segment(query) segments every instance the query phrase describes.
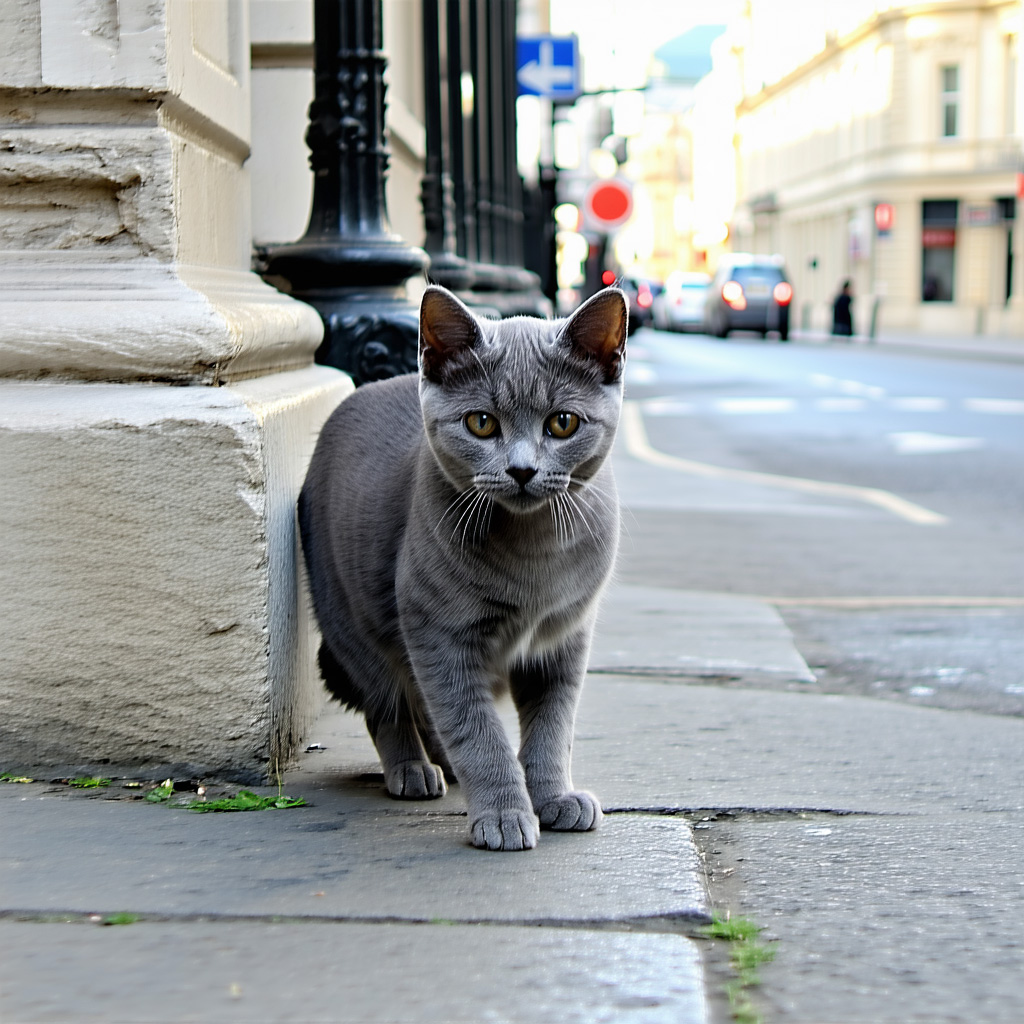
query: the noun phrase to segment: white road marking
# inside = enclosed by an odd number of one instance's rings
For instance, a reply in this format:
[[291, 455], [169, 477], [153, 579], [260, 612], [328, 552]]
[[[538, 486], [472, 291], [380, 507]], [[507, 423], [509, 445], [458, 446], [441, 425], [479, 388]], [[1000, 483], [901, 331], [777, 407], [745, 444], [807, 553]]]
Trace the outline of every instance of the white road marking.
[[946, 453], [972, 450], [982, 447], [987, 442], [982, 438], [945, 435], [923, 432], [897, 432], [887, 434], [888, 439], [899, 454], [925, 454]]
[[966, 411], [1000, 415], [1024, 415], [1024, 400], [980, 398], [965, 398], [963, 402], [963, 407]]
[[891, 408], [902, 411], [929, 412], [946, 410], [948, 406], [947, 400], [939, 397], [904, 397], [890, 399], [889, 404]]
[[628, 375], [631, 383], [640, 384], [648, 384], [656, 382], [658, 375], [657, 371], [650, 365], [632, 360], [629, 365]]
[[863, 502], [874, 505], [910, 522], [920, 525], [940, 525], [949, 522], [947, 517], [880, 489], [744, 470], [734, 469], [678, 458], [654, 449], [647, 438], [641, 406], [636, 402], [628, 401], [623, 403], [621, 424], [627, 449], [634, 457], [653, 465], [708, 478], [728, 479], [813, 494]]
[[797, 408], [797, 401], [791, 398], [779, 397], [740, 397], [719, 399], [714, 402], [714, 406], [717, 411], [728, 414], [750, 414], [794, 412]]
[[[718, 413], [732, 415], [795, 413], [806, 407], [806, 402], [796, 398], [780, 396], [737, 396], [710, 400], [703, 404], [666, 397], [650, 398], [642, 401], [644, 414], [655, 416], [668, 416]], [[957, 401], [938, 396], [905, 396], [888, 398], [884, 404], [894, 411], [923, 413], [948, 411]], [[877, 411], [880, 405], [870, 405], [872, 400], [866, 397], [832, 396], [809, 399], [810, 407], [817, 412], [834, 413]], [[958, 402], [964, 411], [981, 414], [1004, 415], [1024, 415], [1024, 400], [968, 398]], [[636, 383], [653, 383], [657, 375], [651, 366], [642, 365], [631, 368]]]
[[651, 398], [643, 401], [644, 414], [655, 416], [671, 416], [690, 415], [694, 413], [696, 407], [691, 403], [669, 398]]
[[818, 374], [811, 374], [809, 380], [815, 387], [838, 390], [845, 394], [852, 395], [861, 395], [869, 398], [880, 399], [886, 395], [886, 389], [878, 386], [866, 384], [859, 381], [837, 378], [828, 375]]
[[852, 412], [863, 411], [867, 405], [867, 399], [852, 397], [833, 397], [831, 398], [819, 398], [814, 401], [814, 406], [818, 411], [827, 412]]

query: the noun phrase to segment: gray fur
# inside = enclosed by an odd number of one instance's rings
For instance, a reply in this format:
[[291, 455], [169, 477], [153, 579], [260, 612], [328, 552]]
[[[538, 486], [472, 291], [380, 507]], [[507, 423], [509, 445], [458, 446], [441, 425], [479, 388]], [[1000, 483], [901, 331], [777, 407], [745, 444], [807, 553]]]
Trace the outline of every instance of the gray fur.
[[[300, 528], [317, 618], [323, 634], [320, 662], [327, 687], [343, 704], [363, 712], [383, 765], [388, 793], [399, 798], [429, 798], [443, 795], [453, 768], [467, 800], [473, 845], [493, 849], [526, 849], [536, 845], [539, 826], [562, 830], [591, 830], [602, 817], [597, 798], [572, 788], [570, 765], [574, 718], [590, 645], [597, 599], [612, 569], [619, 533], [618, 504], [607, 458], [614, 438], [621, 404], [626, 315], [624, 296], [614, 288], [598, 294], [566, 320], [478, 320], [446, 290], [432, 287], [423, 295], [420, 373], [364, 386], [339, 406], [322, 430], [299, 502]], [[520, 717], [521, 747], [517, 758], [497, 717], [492, 696], [508, 686]], [[562, 440], [544, 433], [548, 417], [567, 410], [581, 417], [577, 432]], [[500, 428], [494, 437], [474, 437], [465, 421], [475, 410], [497, 417]]]

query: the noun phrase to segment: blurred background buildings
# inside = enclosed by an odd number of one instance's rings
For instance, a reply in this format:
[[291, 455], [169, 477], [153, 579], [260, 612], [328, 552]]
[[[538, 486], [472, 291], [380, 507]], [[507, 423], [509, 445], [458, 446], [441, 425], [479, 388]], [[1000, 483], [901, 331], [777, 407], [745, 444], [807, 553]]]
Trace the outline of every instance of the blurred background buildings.
[[[614, 239], [614, 251], [623, 273], [660, 282], [671, 269], [712, 269], [725, 250], [781, 254], [795, 288], [796, 327], [827, 330], [832, 300], [843, 279], [851, 279], [866, 330], [873, 313], [889, 329], [962, 334], [1024, 335], [1024, 233], [1016, 224], [1021, 162], [1021, 71], [1017, 57], [1022, 5], [1014, 0], [940, 0], [930, 3], [757, 0], [715, 8], [720, 28], [696, 23], [708, 14], [688, 5], [669, 5], [691, 23], [679, 36], [663, 41], [667, 20], [644, 6], [607, 1], [593, 5], [593, 19], [626, 31], [643, 23], [650, 50], [642, 83], [626, 60], [616, 61], [614, 42], [602, 53], [581, 33], [584, 60], [601, 68], [596, 97], [583, 96], [567, 119], [580, 124], [587, 103], [614, 112], [627, 88], [642, 89], [643, 113], [628, 134], [628, 159], [618, 172], [635, 183], [635, 218]], [[568, 1], [551, 0], [551, 22], [563, 29], [580, 12]], [[609, 146], [601, 118], [578, 150]], [[563, 195], [575, 202], [580, 192], [567, 184]]]
[[[607, 239], [563, 212], [558, 244], [564, 307], [595, 287], [601, 270], [662, 283], [673, 270], [712, 270], [723, 250], [783, 255], [795, 290], [794, 327], [827, 329], [833, 298], [842, 280], [851, 278], [864, 326], [875, 299], [885, 328], [968, 334], [1024, 334], [1024, 229], [1015, 229], [1022, 155], [1022, 74], [1017, 55], [1022, 15], [1020, 0], [937, 0], [931, 3], [866, 0], [745, 0], [716, 6], [712, 25], [700, 4], [631, 0], [519, 0], [518, 32], [578, 36], [583, 65], [583, 96], [568, 104], [525, 95], [518, 99], [519, 169], [528, 187], [537, 185], [540, 166], [556, 168], [558, 201], [582, 208], [587, 187], [598, 177], [625, 179], [633, 185], [633, 217]], [[257, 245], [298, 238], [305, 226], [311, 185], [301, 138], [311, 88], [311, 18], [306, 0], [253, 0], [253, 230]], [[418, 196], [424, 157], [420, 4], [414, 0], [385, 0], [385, 37], [391, 56], [387, 119], [393, 157], [387, 198], [397, 233], [417, 244], [424, 234]]]

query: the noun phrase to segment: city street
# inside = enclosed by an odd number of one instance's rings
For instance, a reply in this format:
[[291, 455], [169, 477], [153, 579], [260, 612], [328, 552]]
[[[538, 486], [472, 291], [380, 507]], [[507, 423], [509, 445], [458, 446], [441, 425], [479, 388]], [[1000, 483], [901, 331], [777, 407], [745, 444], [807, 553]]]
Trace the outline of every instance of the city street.
[[719, 340], [643, 329], [630, 340], [626, 405], [618, 451], [617, 479], [627, 511], [619, 578], [626, 583], [769, 598], [788, 623], [820, 689], [1000, 714], [1024, 715], [1024, 363], [855, 342], [765, 340], [752, 335]]

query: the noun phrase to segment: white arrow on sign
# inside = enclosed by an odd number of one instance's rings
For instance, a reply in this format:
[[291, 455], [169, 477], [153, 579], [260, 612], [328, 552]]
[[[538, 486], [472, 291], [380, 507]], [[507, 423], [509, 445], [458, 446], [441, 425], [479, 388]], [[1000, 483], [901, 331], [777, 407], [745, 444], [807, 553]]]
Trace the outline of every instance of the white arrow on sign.
[[549, 92], [558, 87], [571, 87], [574, 81], [574, 72], [572, 66], [554, 64], [554, 44], [549, 40], [539, 42], [539, 59], [523, 65], [518, 71], [517, 78], [526, 87], [542, 94]]

